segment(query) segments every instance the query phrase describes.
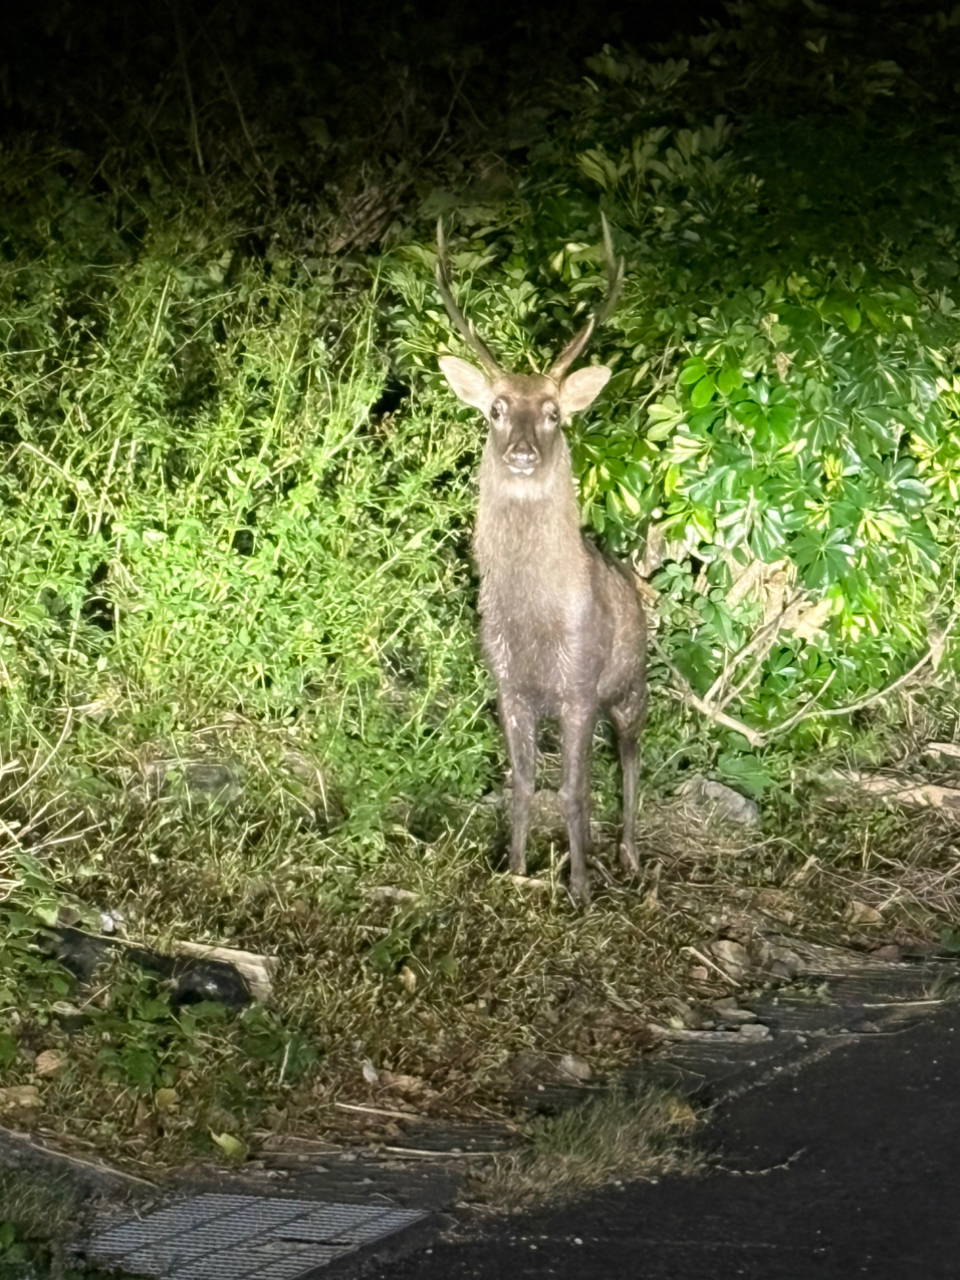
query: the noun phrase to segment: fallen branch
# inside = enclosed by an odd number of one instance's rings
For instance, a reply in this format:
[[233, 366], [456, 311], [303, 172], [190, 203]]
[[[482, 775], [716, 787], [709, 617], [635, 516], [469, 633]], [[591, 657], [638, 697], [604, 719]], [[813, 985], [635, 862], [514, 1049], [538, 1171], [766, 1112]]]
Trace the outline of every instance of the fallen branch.
[[[728, 700], [742, 689], [743, 681], [718, 705], [711, 700], [710, 694], [723, 686], [727, 673], [717, 679], [703, 698], [697, 694], [683, 675], [658, 646], [659, 654], [673, 677], [677, 688], [667, 689], [670, 694], [711, 721], [740, 733], [754, 749], [763, 749], [775, 738], [805, 720], [814, 717], [833, 717], [849, 715], [878, 703], [906, 685], [927, 665], [937, 666], [942, 656], [946, 639], [954, 624], [953, 617], [943, 632], [930, 646], [926, 653], [906, 672], [884, 688], [844, 706], [824, 708], [817, 705], [836, 676], [836, 668], [832, 671], [820, 688], [803, 707], [780, 723], [765, 730], [757, 730], [730, 715], [722, 709]], [[738, 659], [755, 649], [755, 639], [738, 654]], [[760, 634], [767, 638], [764, 628]]]

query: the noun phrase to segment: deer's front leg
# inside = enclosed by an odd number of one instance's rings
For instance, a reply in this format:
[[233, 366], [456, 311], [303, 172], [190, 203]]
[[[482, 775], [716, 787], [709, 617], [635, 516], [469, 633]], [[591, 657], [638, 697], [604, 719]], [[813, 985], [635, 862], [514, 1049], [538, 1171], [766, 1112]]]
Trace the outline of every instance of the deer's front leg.
[[589, 904], [590, 894], [585, 862], [590, 842], [590, 763], [595, 714], [593, 705], [574, 705], [565, 707], [561, 716], [563, 775], [561, 794], [567, 825], [570, 857], [570, 888], [573, 897], [584, 905]]
[[512, 772], [513, 787], [511, 821], [511, 841], [509, 859], [510, 870], [516, 874], [526, 874], [525, 852], [535, 780], [536, 746], [536, 718], [533, 708], [521, 698], [501, 693], [500, 714], [507, 743]]

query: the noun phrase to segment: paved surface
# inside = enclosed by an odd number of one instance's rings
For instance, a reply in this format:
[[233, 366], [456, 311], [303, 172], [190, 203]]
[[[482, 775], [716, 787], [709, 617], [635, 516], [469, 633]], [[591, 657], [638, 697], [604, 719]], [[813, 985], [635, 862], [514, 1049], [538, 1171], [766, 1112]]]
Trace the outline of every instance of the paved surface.
[[[89, 1261], [167, 1280], [306, 1280], [335, 1272], [393, 1280], [537, 1276], [714, 1280], [743, 1276], [775, 1280], [866, 1276], [902, 1280], [960, 1276], [960, 1217], [954, 1205], [960, 1174], [960, 1006], [930, 999], [930, 991], [957, 978], [957, 963], [933, 955], [876, 957], [781, 939], [770, 954], [802, 981], [755, 998], [687, 1008], [682, 1026], [663, 1028], [664, 1049], [637, 1066], [716, 1109], [712, 1124], [699, 1135], [714, 1153], [711, 1176], [611, 1189], [571, 1206], [500, 1220], [479, 1220], [455, 1211], [471, 1152], [496, 1150], [511, 1138], [494, 1127], [414, 1123], [389, 1150], [342, 1151], [304, 1139], [264, 1144], [259, 1167], [170, 1187], [166, 1193], [103, 1164], [64, 1155], [23, 1134], [0, 1129], [0, 1166], [75, 1179], [92, 1209], [75, 1249]], [[528, 1100], [561, 1108], [593, 1094], [593, 1089], [546, 1086]]]
[[446, 1239], [399, 1261], [364, 1273], [379, 1280], [492, 1280], [555, 1276], [573, 1279], [708, 1280], [747, 1277], [757, 1280], [846, 1280], [863, 1276], [881, 1280], [929, 1280], [960, 1275], [960, 1006], [948, 1005], [913, 1024], [852, 1039], [795, 1074], [787, 1074], [727, 1104], [708, 1132], [719, 1168], [710, 1176], [687, 1181], [671, 1179], [602, 1193], [556, 1211], [539, 1211], [487, 1226], [477, 1238]]

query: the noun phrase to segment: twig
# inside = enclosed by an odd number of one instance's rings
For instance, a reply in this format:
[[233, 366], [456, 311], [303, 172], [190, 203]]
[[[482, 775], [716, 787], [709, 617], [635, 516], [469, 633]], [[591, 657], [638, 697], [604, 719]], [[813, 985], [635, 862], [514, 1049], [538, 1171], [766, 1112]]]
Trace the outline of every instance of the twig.
[[714, 970], [727, 982], [736, 987], [744, 985], [734, 978], [727, 972], [708, 957], [693, 946], [685, 946], [682, 951], [691, 955], [705, 965]]
[[60, 749], [67, 737], [72, 725], [73, 707], [68, 707], [63, 729], [58, 740], [49, 752], [43, 763], [32, 772], [19, 787], [9, 795], [4, 797], [5, 803], [9, 803], [17, 797], [42, 774]]
[[[908, 671], [884, 688], [844, 706], [825, 708], [817, 706], [838, 672], [834, 669], [811, 699], [802, 708], [782, 722], [766, 730], [757, 730], [729, 715], [710, 701], [709, 693], [703, 697], [697, 695], [688, 682], [659, 646], [659, 653], [672, 675], [678, 687], [667, 691], [684, 703], [716, 723], [740, 733], [755, 749], [762, 749], [776, 737], [802, 721], [814, 717], [832, 717], [848, 715], [877, 703], [908, 683], [928, 664], [935, 661], [942, 650], [944, 642], [956, 620], [952, 618], [935, 645], [931, 646], [919, 661]], [[743, 689], [743, 681], [728, 696], [732, 697]], [[715, 690], [725, 677], [720, 677], [710, 689]]]
[[[769, 731], [764, 735], [767, 742], [774, 735], [785, 731], [803, 720], [815, 715], [847, 714], [852, 711], [857, 709], [856, 706], [827, 709], [818, 708], [817, 704], [832, 682], [838, 672], [835, 667], [819, 689], [805, 705], [793, 715]], [[882, 696], [884, 690], [876, 696]]]
[[337, 1108], [352, 1112], [363, 1113], [407, 1120], [413, 1120], [419, 1118], [416, 1112], [402, 1112], [395, 1110], [373, 1107], [356, 1104], [349, 1104], [337, 1101], [333, 1104]]
[[383, 1146], [381, 1150], [393, 1154], [441, 1159], [482, 1158], [490, 1158], [505, 1153], [498, 1151], [436, 1151], [427, 1149], [407, 1148], [403, 1147]]
[[940, 642], [936, 647], [932, 646], [922, 658], [908, 671], [887, 687], [846, 706], [842, 707], [823, 709], [817, 713], [822, 716], [834, 716], [852, 713], [863, 709], [874, 704], [895, 691], [907, 683], [926, 665], [933, 660], [935, 654], [953, 626], [953, 618], [942, 634]]
[[661, 650], [663, 659], [678, 685], [678, 689], [670, 691], [682, 701], [715, 722], [741, 733], [753, 747], [760, 747], [764, 745], [764, 735], [751, 727], [709, 704], [695, 693], [687, 680]]
[[216, 57], [229, 93], [233, 101], [242, 130], [254, 159], [265, 178], [271, 203], [276, 204], [276, 192], [273, 174], [263, 160], [252, 138], [240, 100], [226, 66], [214, 42], [202, 20], [197, 20], [203, 35]]
[[[774, 617], [760, 627], [748, 643], [744, 646], [724, 664], [724, 670], [703, 697], [706, 702], [712, 704], [717, 702], [720, 708], [724, 707], [748, 685], [779, 635], [788, 612], [805, 596], [805, 592], [796, 592]], [[755, 660], [745, 677], [721, 699], [717, 697], [737, 666], [752, 654], [756, 654]]]
[[201, 175], [205, 178], [206, 172], [204, 160], [200, 142], [198, 121], [190, 77], [187, 62], [178, 8], [174, 0], [170, 5], [175, 31], [182, 73], [185, 85], [187, 99], [191, 122], [191, 133]]

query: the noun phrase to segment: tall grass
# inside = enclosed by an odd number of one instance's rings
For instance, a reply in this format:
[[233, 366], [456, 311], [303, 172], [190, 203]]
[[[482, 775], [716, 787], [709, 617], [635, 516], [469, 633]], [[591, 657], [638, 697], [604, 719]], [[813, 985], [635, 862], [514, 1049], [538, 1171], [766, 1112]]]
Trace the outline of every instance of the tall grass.
[[10, 199], [27, 185], [44, 193], [16, 212], [33, 234], [6, 235], [7, 259], [0, 268], [0, 441], [2, 445], [0, 547], [0, 738], [6, 757], [61, 741], [58, 761], [184, 752], [195, 732], [239, 718], [286, 729], [347, 813], [372, 814], [389, 795], [417, 790], [476, 795], [486, 772], [491, 739], [475, 725], [485, 696], [477, 675], [463, 543], [470, 501], [471, 427], [438, 421], [429, 407], [415, 403], [400, 417], [376, 413], [389, 362], [378, 335], [376, 295], [336, 296], [321, 262], [241, 252], [242, 231], [190, 207], [128, 210], [123, 199], [71, 198], [58, 180], [7, 162], [0, 188]]

